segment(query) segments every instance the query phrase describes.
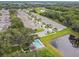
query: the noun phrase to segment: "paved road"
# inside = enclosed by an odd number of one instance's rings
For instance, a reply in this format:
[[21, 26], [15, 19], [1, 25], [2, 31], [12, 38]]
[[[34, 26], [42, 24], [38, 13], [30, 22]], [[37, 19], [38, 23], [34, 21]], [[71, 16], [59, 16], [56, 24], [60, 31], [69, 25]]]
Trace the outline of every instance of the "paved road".
[[65, 57], [79, 57], [79, 48], [72, 47], [72, 45], [69, 40], [69, 36], [71, 35], [66, 35], [64, 36], [63, 36], [51, 42], [51, 44], [55, 46], [57, 48], [63, 53]]
[[[46, 24], [51, 24], [53, 28], [57, 28], [59, 32], [60, 31], [64, 29], [66, 28], [68, 28], [60, 24], [48, 19], [48, 18], [45, 17], [32, 12], [31, 15], [37, 18], [37, 19], [41, 18], [41, 21], [45, 23]], [[43, 32], [35, 33], [38, 34], [39, 37], [45, 36], [47, 33], [48, 29], [45, 29]], [[25, 11], [27, 14], [28, 12], [28, 10], [24, 9], [22, 10]]]
[[58, 31], [60, 31], [66, 28], [66, 26], [64, 26], [58, 23], [48, 19], [48, 18], [45, 17], [34, 13], [31, 14], [39, 19], [40, 18], [43, 20], [41, 21], [47, 24], [51, 24], [53, 28], [54, 27], [58, 29]]
[[3, 31], [8, 28], [11, 24], [10, 19], [9, 10], [2, 9], [3, 10], [0, 10], [1, 15], [2, 14], [0, 17], [0, 31]]
[[[23, 22], [24, 26], [32, 29], [36, 29], [41, 27], [42, 26], [36, 23], [35, 24], [33, 20], [32, 22], [31, 16], [30, 16], [22, 10], [18, 9], [20, 10], [17, 10], [17, 15], [21, 20]], [[30, 18], [29, 19], [29, 17], [30, 17]]]
[[[31, 15], [29, 15], [22, 10], [18, 9], [20, 10], [17, 10], [17, 15], [21, 20], [26, 28], [37, 29], [41, 28], [41, 25], [43, 24], [34, 23], [34, 21], [33, 21], [29, 18], [27, 18]], [[45, 36], [46, 32], [46, 30], [42, 31], [44, 32], [35, 33], [36, 35], [37, 33], [39, 37]], [[34, 20], [35, 20], [35, 19], [34, 18]]]
[[[28, 16], [31, 16], [27, 14], [28, 11], [25, 9], [18, 11], [18, 15], [20, 15], [19, 17], [22, 19], [22, 22], [24, 20], [24, 22], [23, 23], [25, 23], [25, 25], [26, 27], [29, 27], [33, 29], [40, 28], [40, 26], [38, 24], [36, 24], [32, 21], [30, 19], [27, 19], [28, 18]], [[53, 28], [57, 28], [58, 29], [58, 31], [60, 31], [66, 28], [66, 27], [60, 24], [48, 19], [49, 19], [43, 16], [40, 16], [40, 15], [34, 13], [31, 13], [31, 15], [35, 16], [38, 19], [41, 18], [41, 21], [44, 22], [45, 24], [51, 24]], [[44, 31], [35, 34], [38, 34], [39, 37], [45, 36], [47, 34], [47, 31], [50, 31], [48, 29], [44, 29]], [[30, 27], [29, 24], [34, 23]], [[29, 20], [31, 21], [30, 23]], [[28, 21], [28, 24], [27, 21]], [[22, 18], [22, 17], [24, 17]], [[25, 19], [26, 18], [26, 19]], [[24, 19], [25, 19], [25, 20]], [[41, 24], [42, 25], [42, 24]]]

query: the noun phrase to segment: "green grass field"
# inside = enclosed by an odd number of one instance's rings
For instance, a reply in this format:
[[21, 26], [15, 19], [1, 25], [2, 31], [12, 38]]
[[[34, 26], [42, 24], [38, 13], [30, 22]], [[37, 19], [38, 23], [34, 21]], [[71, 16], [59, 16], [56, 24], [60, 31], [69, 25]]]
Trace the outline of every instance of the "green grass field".
[[35, 32], [41, 32], [45, 30], [41, 28], [40, 28], [35, 30], [37, 31]]

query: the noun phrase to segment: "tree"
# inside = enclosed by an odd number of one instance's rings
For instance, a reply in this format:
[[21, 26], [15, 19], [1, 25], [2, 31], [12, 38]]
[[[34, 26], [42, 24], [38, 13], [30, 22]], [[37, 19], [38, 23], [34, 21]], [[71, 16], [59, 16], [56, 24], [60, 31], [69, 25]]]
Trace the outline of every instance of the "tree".
[[[11, 19], [12, 25], [5, 31], [0, 33], [0, 56], [4, 56], [12, 54], [14, 52], [21, 51], [22, 53], [27, 52], [29, 52], [29, 46], [33, 41], [33, 36], [30, 34], [34, 31], [31, 29], [29, 29], [24, 27], [22, 22], [21, 22], [19, 18], [16, 17], [15, 11], [11, 11], [13, 12], [9, 14], [11, 15]], [[12, 15], [12, 13], [13, 13], [13, 14]]]
[[65, 17], [64, 24], [67, 26], [71, 26], [72, 24], [72, 20], [71, 16], [67, 15]]
[[77, 21], [78, 22], [73, 22], [72, 27], [73, 30], [77, 32], [79, 32], [79, 22]]
[[[29, 50], [29, 46], [32, 43], [33, 40], [33, 37], [30, 35], [31, 34], [32, 30], [26, 29], [24, 27], [23, 29], [9, 29], [7, 31], [1, 34], [0, 34], [0, 44], [1, 44], [1, 48], [0, 49], [3, 49], [3, 51], [1, 52], [0, 53], [5, 52], [3, 54], [8, 54], [14, 52], [13, 49], [16, 51], [19, 50], [23, 52], [22, 49], [27, 49], [25, 51], [28, 51]], [[12, 48], [12, 47], [16, 47], [16, 48]], [[16, 48], [18, 48], [16, 49]]]

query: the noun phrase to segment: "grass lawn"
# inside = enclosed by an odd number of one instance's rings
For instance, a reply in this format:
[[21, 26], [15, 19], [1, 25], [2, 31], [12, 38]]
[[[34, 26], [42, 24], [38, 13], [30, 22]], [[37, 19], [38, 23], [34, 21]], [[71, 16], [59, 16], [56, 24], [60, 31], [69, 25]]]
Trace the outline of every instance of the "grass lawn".
[[61, 31], [54, 33], [56, 34], [51, 34], [53, 33], [46, 35], [48, 36], [41, 37], [41, 40], [48, 50], [53, 56], [63, 56], [63, 55], [59, 50], [55, 48], [51, 45], [50, 45], [49, 41], [50, 41], [56, 38], [63, 36], [67, 34], [70, 34], [71, 33], [71, 29], [70, 28], [66, 28], [68, 29], [65, 29]]
[[48, 41], [49, 41], [56, 38], [60, 37], [64, 35], [72, 33], [70, 32], [72, 31], [68, 28], [66, 29], [65, 29], [61, 31], [54, 33], [56, 34], [51, 33], [46, 36], [41, 37], [41, 40], [45, 41], [43, 40]]
[[30, 57], [28, 56], [33, 57], [31, 56], [40, 57], [52, 57], [53, 55], [45, 48], [43, 48], [38, 50], [28, 53], [24, 55], [26, 56]]
[[40, 10], [43, 10], [45, 11], [47, 9], [39, 7], [38, 8], [34, 8], [37, 14], [38, 13], [39, 14], [43, 12]]
[[40, 28], [35, 30], [37, 31], [35, 32], [41, 32], [45, 30], [41, 28]]
[[44, 48], [40, 50], [37, 50], [36, 52], [36, 56], [39, 57], [51, 57], [55, 55], [53, 55], [45, 48]]

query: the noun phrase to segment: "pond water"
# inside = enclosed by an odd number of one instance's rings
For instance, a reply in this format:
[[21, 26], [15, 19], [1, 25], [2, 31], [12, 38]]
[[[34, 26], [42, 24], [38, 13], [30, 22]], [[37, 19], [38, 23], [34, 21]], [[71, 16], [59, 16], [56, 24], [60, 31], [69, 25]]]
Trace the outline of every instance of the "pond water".
[[69, 39], [70, 35], [66, 35], [64, 36], [63, 36], [54, 40], [50, 42], [52, 46], [53, 46], [59, 50], [59, 51], [63, 53], [64, 57], [79, 57], [79, 48], [77, 48], [73, 47], [73, 46]]

